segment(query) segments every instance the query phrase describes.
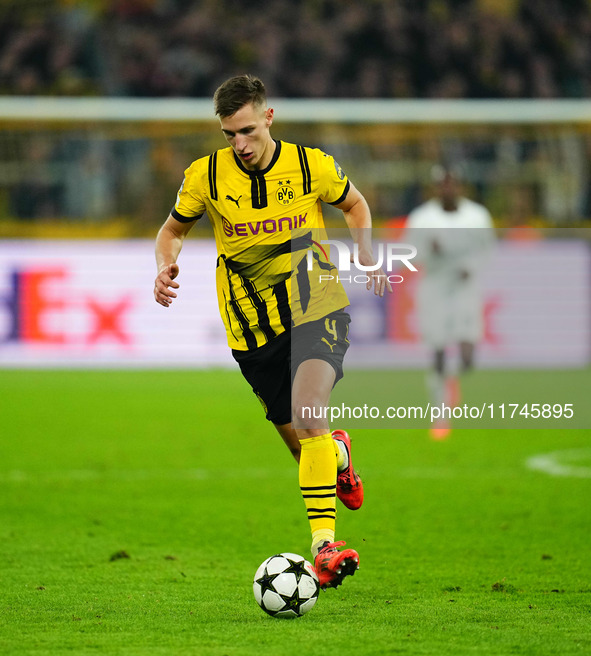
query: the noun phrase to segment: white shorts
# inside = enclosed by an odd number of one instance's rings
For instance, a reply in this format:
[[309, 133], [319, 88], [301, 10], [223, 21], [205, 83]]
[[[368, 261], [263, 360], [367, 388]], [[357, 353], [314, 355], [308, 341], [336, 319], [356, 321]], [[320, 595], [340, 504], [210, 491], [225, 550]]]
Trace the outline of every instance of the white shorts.
[[458, 281], [451, 283], [445, 280], [434, 278], [423, 278], [418, 284], [417, 297], [419, 328], [423, 341], [433, 349], [442, 349], [449, 345], [463, 342], [476, 343], [482, 339], [483, 333], [483, 317], [481, 296], [477, 284], [473, 281]]

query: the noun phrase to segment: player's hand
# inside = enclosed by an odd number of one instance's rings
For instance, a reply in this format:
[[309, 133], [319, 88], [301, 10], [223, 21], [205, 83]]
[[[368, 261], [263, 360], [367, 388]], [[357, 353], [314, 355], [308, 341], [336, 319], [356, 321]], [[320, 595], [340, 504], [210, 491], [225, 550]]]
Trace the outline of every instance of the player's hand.
[[366, 285], [368, 290], [374, 287], [374, 294], [383, 297], [387, 288], [390, 293], [393, 291], [391, 284], [382, 268], [381, 267], [377, 270], [369, 272], [370, 280]]
[[181, 286], [173, 280], [179, 275], [179, 266], [175, 263], [168, 265], [159, 272], [155, 280], [154, 295], [156, 302], [165, 307], [169, 307], [173, 299], [177, 297], [177, 294], [169, 288], [177, 289]]
[[[374, 294], [383, 297], [387, 288], [389, 292], [393, 292], [391, 284], [382, 268], [365, 271], [369, 279], [365, 287], [369, 290], [374, 289]], [[372, 254], [368, 252], [360, 252], [358, 257], [360, 265], [367, 266], [375, 266], [375, 261]]]

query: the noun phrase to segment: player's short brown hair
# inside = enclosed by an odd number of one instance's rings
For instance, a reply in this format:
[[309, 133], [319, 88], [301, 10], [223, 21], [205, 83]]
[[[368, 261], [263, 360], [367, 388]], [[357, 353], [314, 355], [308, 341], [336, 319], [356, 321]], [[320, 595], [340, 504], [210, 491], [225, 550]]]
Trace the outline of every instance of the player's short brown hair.
[[223, 118], [230, 117], [247, 104], [251, 103], [255, 106], [266, 104], [266, 91], [263, 82], [258, 78], [248, 74], [233, 77], [225, 81], [215, 92], [213, 100], [214, 104], [215, 114]]

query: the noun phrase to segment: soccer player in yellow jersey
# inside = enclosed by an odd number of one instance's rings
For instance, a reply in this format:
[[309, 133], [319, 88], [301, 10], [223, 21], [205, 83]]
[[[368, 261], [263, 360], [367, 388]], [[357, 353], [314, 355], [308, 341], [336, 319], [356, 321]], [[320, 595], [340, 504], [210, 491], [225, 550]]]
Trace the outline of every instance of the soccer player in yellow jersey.
[[[216, 282], [220, 310], [234, 358], [265, 409], [267, 419], [272, 422], [299, 464], [299, 481], [312, 532], [312, 552], [322, 588], [336, 587], [358, 568], [359, 556], [354, 549], [337, 550], [346, 543], [335, 542], [336, 496], [350, 509], [359, 509], [363, 500], [363, 485], [352, 464], [350, 439], [345, 431], [330, 431], [327, 420], [310, 420], [303, 409], [328, 407], [332, 388], [342, 376], [342, 362], [348, 346], [348, 299], [335, 271], [320, 243], [324, 228], [319, 200], [341, 209], [358, 248], [360, 265], [375, 266], [370, 239], [371, 216], [367, 203], [336, 162], [322, 151], [274, 140], [270, 133], [275, 111], [268, 107], [263, 82], [246, 74], [228, 79], [214, 94], [214, 108], [229, 146], [194, 162], [187, 170], [173, 209], [158, 234], [156, 242], [157, 274], [154, 293], [156, 301], [167, 308], [177, 296], [179, 267], [177, 261], [185, 236], [206, 211], [213, 226], [218, 251]], [[382, 296], [390, 287], [382, 270], [377, 268], [367, 288]]]

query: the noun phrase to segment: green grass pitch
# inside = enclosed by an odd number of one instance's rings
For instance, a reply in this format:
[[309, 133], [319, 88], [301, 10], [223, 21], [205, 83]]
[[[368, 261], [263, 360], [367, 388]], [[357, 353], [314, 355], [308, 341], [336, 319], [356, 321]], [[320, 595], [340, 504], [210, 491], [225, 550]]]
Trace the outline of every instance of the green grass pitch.
[[[352, 430], [355, 461], [365, 479], [366, 505], [356, 513], [339, 506], [336, 535], [360, 552], [361, 569], [340, 588], [322, 593], [316, 607], [305, 617], [291, 621], [271, 619], [258, 608], [252, 595], [251, 579], [259, 563], [276, 552], [293, 551], [309, 557], [309, 530], [298, 488], [296, 464], [263, 416], [257, 401], [236, 371], [5, 371], [0, 372], [2, 419], [0, 434], [0, 654], [64, 654], [242, 656], [427, 654], [560, 655], [591, 653], [591, 433], [589, 429], [482, 430], [477, 427], [457, 430], [444, 443], [431, 440], [425, 430]], [[563, 380], [588, 397], [590, 371], [574, 372], [476, 372], [473, 384], [487, 380], [509, 395], [528, 385], [564, 393]], [[526, 468], [532, 455], [570, 452], [565, 477]], [[423, 391], [421, 372], [381, 372], [400, 402], [411, 389]], [[349, 370], [345, 382], [363, 376]]]

